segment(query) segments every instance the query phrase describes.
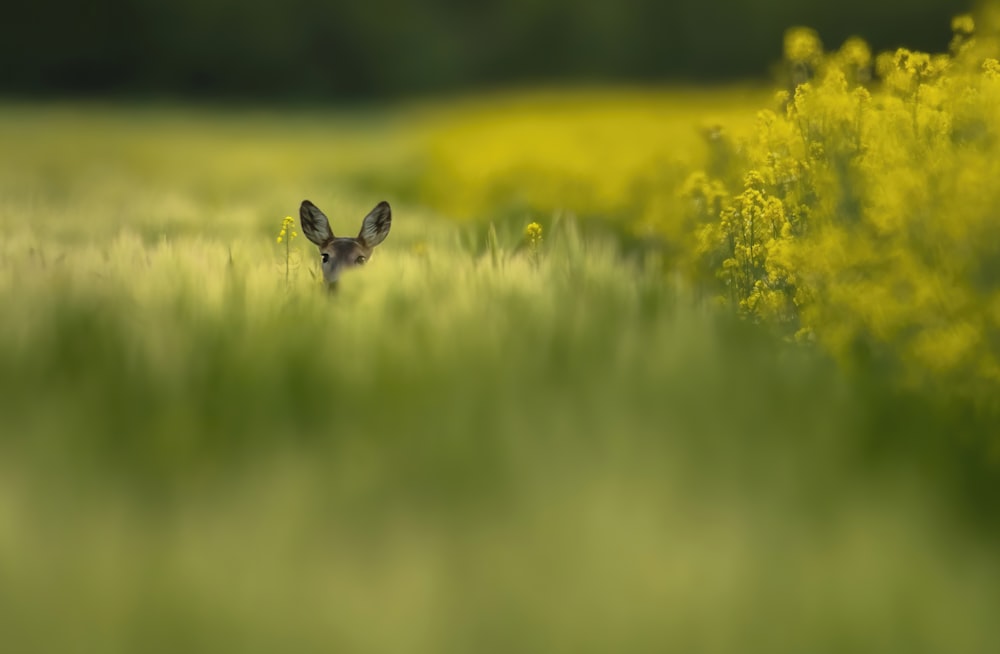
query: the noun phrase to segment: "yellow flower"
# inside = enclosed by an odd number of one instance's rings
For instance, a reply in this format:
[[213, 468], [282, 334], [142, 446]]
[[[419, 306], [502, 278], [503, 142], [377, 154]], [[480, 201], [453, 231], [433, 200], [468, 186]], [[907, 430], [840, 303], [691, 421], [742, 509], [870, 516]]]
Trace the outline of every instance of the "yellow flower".
[[290, 216], [286, 216], [282, 221], [281, 228], [276, 239], [277, 244], [285, 244], [284, 250], [285, 260], [285, 280], [287, 285], [290, 280], [290, 273], [293, 266], [294, 257], [290, 242], [299, 235], [295, 229], [295, 224], [294, 219]]
[[871, 64], [872, 56], [871, 51], [867, 43], [863, 40], [856, 37], [847, 39], [841, 48], [839, 54], [842, 60], [849, 66], [859, 69], [865, 68]]
[[294, 219], [290, 216], [286, 216], [282, 222], [281, 228], [277, 237], [276, 242], [279, 244], [286, 241], [286, 237], [289, 242], [298, 236], [298, 234], [294, 229]]
[[532, 222], [524, 229], [524, 236], [529, 245], [533, 248], [537, 247], [542, 242], [543, 234], [542, 226], [536, 222]]
[[952, 23], [952, 31], [958, 34], [971, 35], [975, 30], [975, 22], [972, 16], [968, 14], [963, 14], [953, 18]]
[[816, 31], [803, 27], [796, 27], [788, 30], [785, 35], [784, 48], [785, 59], [793, 63], [809, 63], [821, 57], [823, 52], [822, 44]]

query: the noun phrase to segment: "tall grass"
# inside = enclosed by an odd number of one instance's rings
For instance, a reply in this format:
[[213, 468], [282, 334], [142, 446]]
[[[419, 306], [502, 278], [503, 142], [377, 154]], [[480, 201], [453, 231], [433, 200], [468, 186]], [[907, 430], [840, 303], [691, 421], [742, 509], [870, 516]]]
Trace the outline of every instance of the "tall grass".
[[409, 200], [395, 201], [393, 232], [364, 269], [346, 277], [335, 297], [321, 291], [315, 252], [298, 238], [300, 263], [285, 276], [285, 251], [273, 240], [282, 218], [305, 196], [329, 208], [335, 233], [353, 233], [376, 197], [369, 189], [380, 178], [390, 187], [409, 146], [387, 145], [395, 128], [370, 117], [363, 127], [345, 117], [287, 118], [117, 111], [123, 126], [99, 113], [46, 109], [40, 117], [7, 108], [2, 130], [49, 135], [36, 148], [0, 154], [0, 227], [0, 631], [6, 652], [342, 651], [355, 652], [668, 651], [691, 652], [990, 651], [1000, 586], [989, 512], [997, 493], [989, 466], [946, 435], [958, 431], [976, 441], [991, 425], [936, 410], [882, 387], [877, 375], [844, 372], [816, 351], [789, 344], [702, 302], [683, 282], [666, 279], [661, 259], [624, 253], [617, 241], [544, 214], [544, 239], [532, 249], [520, 244], [523, 224], [453, 223]]

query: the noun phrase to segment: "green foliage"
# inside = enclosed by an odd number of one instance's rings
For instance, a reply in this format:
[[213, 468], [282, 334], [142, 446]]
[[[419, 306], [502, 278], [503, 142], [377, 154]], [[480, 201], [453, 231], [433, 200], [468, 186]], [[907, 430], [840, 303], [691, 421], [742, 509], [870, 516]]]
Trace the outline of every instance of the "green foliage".
[[[329, 297], [303, 269], [286, 286], [268, 215], [257, 237], [183, 237], [150, 242], [128, 234], [92, 241], [46, 240], [44, 255], [30, 225], [16, 227], [0, 250], [0, 302], [14, 308], [0, 323], [0, 630], [16, 651], [331, 651], [644, 651], [765, 652], [832, 651], [877, 643], [882, 651], [979, 652], [991, 646], [999, 580], [977, 521], [954, 518], [974, 480], [979, 498], [998, 495], [987, 468], [957, 455], [945, 433], [958, 425], [970, 434], [989, 428], [966, 418], [956, 421], [848, 380], [829, 362], [698, 304], [683, 288], [664, 284], [659, 268], [624, 262], [612, 243], [587, 237], [565, 222], [545, 228], [545, 248], [517, 253], [516, 240], [493, 230], [494, 254], [458, 245], [454, 228], [405, 205], [396, 205], [396, 230], [365, 269], [345, 278], [337, 295]], [[903, 443], [884, 431], [886, 423], [907, 433]]]

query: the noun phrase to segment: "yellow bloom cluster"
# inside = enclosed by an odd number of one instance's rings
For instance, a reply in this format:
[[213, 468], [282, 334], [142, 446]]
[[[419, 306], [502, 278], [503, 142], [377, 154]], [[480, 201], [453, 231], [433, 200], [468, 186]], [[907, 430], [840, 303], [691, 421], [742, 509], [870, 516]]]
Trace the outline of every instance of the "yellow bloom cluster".
[[745, 108], [768, 103], [767, 97], [748, 91], [696, 97], [681, 91], [584, 91], [561, 95], [524, 94], [466, 103], [427, 122], [418, 146], [428, 164], [415, 184], [421, 200], [450, 215], [474, 218], [531, 210], [534, 214], [559, 211], [605, 220], [641, 238], [656, 239], [669, 259], [751, 319], [780, 325], [799, 338], [814, 340], [845, 357], [870, 356], [915, 384], [937, 384], [989, 396], [1000, 376], [1000, 248], [995, 239], [1000, 194], [1000, 8], [985, 4], [975, 16], [956, 17], [948, 53], [934, 54], [902, 49], [876, 55], [862, 39], [850, 38], [837, 50], [826, 51], [816, 31], [791, 29], [785, 39], [784, 87], [756, 116]]
[[[663, 217], [680, 215], [682, 205], [675, 188], [704, 158], [706, 145], [695, 126], [723, 124], [752, 127], [752, 115], [746, 117], [747, 102], [759, 103], [767, 96], [755, 90], [729, 89], [722, 91], [580, 90], [557, 93], [525, 92], [491, 98], [489, 102], [472, 101], [438, 112], [426, 125], [420, 145], [426, 165], [416, 184], [420, 200], [450, 216], [467, 219], [482, 219], [502, 214], [567, 212], [582, 217], [600, 217], [639, 234], [661, 236], [670, 243], [683, 244], [691, 227]], [[708, 146], [713, 149], [727, 137], [707, 126], [705, 132], [716, 138]]]
[[973, 34], [975, 30], [975, 22], [972, 16], [967, 14], [956, 16], [952, 21], [952, 29], [955, 34], [968, 36]]
[[812, 31], [794, 30], [785, 41], [791, 90], [778, 96], [775, 109], [760, 112], [754, 135], [728, 151], [739, 165], [692, 174], [682, 192], [690, 219], [700, 224], [697, 241], [700, 259], [735, 306], [752, 319], [784, 325], [797, 336], [815, 338], [845, 357], [877, 358], [910, 382], [992, 397], [1000, 378], [1000, 251], [996, 235], [1000, 229], [1000, 82], [996, 30], [977, 35], [974, 21], [966, 15], [953, 21], [955, 36], [949, 54], [934, 55], [902, 49], [875, 57], [874, 72], [880, 83], [869, 87], [872, 59], [866, 45], [851, 39], [839, 52], [823, 53]]
[[784, 46], [784, 55], [787, 61], [797, 64], [817, 62], [823, 55], [823, 47], [818, 35], [814, 30], [802, 27], [789, 30], [786, 34]]
[[531, 249], [536, 249], [541, 244], [543, 236], [543, 230], [541, 225], [536, 222], [532, 222], [527, 225], [524, 231], [524, 238]]
[[287, 239], [289, 242], [299, 235], [294, 229], [294, 219], [287, 215], [282, 222], [281, 229], [277, 237], [276, 242], [280, 244]]

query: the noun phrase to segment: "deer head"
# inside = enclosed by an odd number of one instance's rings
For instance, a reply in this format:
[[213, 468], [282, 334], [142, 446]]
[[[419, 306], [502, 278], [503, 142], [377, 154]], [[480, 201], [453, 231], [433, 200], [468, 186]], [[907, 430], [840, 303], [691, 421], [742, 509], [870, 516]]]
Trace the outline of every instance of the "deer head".
[[308, 200], [303, 200], [300, 209], [300, 220], [303, 234], [319, 248], [322, 261], [322, 267], [325, 283], [332, 288], [338, 283], [341, 274], [344, 270], [363, 265], [369, 260], [375, 247], [385, 239], [391, 227], [391, 210], [387, 201], [380, 202], [364, 219], [358, 237], [335, 237], [325, 214]]

